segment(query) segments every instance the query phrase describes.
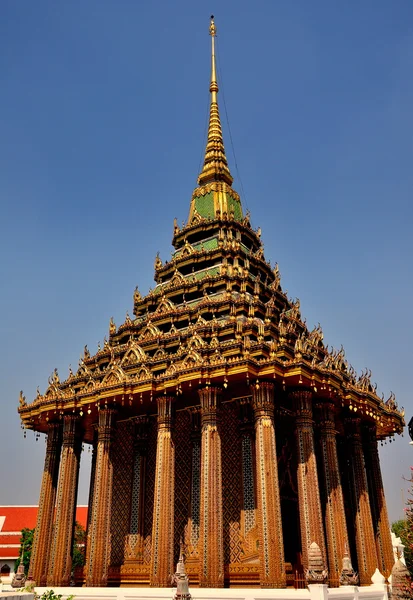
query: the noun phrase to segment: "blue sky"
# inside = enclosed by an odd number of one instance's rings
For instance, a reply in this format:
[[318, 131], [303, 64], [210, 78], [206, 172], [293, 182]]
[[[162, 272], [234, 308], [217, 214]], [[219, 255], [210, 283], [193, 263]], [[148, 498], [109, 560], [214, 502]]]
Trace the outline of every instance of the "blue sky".
[[[131, 309], [135, 284], [145, 294], [153, 283], [153, 261], [158, 250], [164, 260], [170, 255], [174, 216], [185, 221], [204, 149], [210, 57], [209, 14], [215, 13], [218, 32], [218, 56], [222, 82], [219, 96], [228, 160], [245, 208], [250, 208], [254, 227], [261, 226], [266, 258], [279, 263], [283, 288], [299, 299], [309, 326], [321, 322], [327, 344], [345, 347], [347, 358], [358, 371], [368, 366], [386, 399], [392, 389], [409, 417], [413, 414], [410, 382], [413, 332], [412, 236], [413, 144], [413, 5], [411, 0], [318, 1], [196, 2], [187, 0], [148, 2], [104, 0], [43, 1], [1, 0], [0, 13], [0, 253], [2, 335], [0, 370], [2, 482], [0, 504], [37, 503], [44, 455], [43, 438], [36, 443], [31, 432], [24, 441], [16, 410], [20, 388], [31, 401], [38, 385], [43, 392], [54, 367], [66, 378], [70, 362], [74, 368], [85, 343], [93, 351], [106, 334], [111, 315], [119, 325]], [[413, 453], [407, 435], [382, 449], [382, 463], [391, 519], [402, 516], [402, 475], [409, 476]], [[86, 503], [89, 462], [86, 451], [81, 471], [80, 502]], [[239, 170], [235, 166], [225, 114], [225, 100]]]

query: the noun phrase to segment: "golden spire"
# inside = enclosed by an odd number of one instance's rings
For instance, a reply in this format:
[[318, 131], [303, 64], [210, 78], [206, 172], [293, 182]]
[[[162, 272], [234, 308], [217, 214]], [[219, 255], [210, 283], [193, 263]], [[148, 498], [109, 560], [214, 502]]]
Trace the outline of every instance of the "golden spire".
[[212, 59], [210, 89], [211, 97], [208, 134], [203, 168], [198, 178], [199, 185], [203, 185], [215, 181], [222, 181], [231, 186], [233, 179], [230, 173], [225, 152], [217, 99], [218, 87], [216, 75], [215, 50], [215, 43], [216, 29], [213, 15], [211, 15], [210, 32], [212, 44]]

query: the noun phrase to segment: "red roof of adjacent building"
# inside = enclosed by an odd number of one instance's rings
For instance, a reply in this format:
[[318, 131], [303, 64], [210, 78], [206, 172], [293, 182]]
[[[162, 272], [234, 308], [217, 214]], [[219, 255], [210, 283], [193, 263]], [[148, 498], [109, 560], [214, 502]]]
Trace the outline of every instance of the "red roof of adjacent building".
[[[0, 506], [0, 560], [9, 559], [13, 560], [17, 558], [19, 553], [21, 532], [23, 528], [33, 529], [36, 525], [38, 506]], [[85, 529], [87, 521], [87, 506], [77, 506], [76, 513], [76, 519]]]

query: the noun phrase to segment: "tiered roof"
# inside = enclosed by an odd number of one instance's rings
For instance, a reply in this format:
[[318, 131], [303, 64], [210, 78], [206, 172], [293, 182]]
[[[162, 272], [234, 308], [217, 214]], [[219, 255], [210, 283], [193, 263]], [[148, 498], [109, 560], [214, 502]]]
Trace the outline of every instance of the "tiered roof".
[[156, 411], [155, 396], [164, 393], [176, 393], [184, 405], [198, 404], [196, 391], [199, 386], [217, 384], [228, 390], [231, 398], [249, 396], [251, 384], [258, 385], [263, 378], [275, 381], [281, 395], [293, 386], [311, 387], [319, 398], [333, 398], [338, 410], [357, 412], [365, 420], [377, 425], [377, 436], [381, 439], [402, 432], [404, 409], [399, 409], [392, 393], [387, 401], [378, 396], [369, 371], [358, 375], [345, 358], [344, 349], [335, 350], [325, 345], [320, 324], [310, 331], [302, 318], [299, 300], [290, 300], [282, 289], [278, 265], [273, 266], [265, 259], [260, 230], [253, 230], [248, 213], [244, 215], [239, 195], [232, 188], [232, 178], [225, 153], [217, 99], [218, 90], [215, 61], [215, 25], [212, 17], [210, 29], [212, 43], [211, 96], [209, 125], [204, 164], [191, 200], [188, 222], [181, 228], [175, 223], [172, 243], [174, 250], [171, 260], [164, 262], [157, 256], [155, 262], [155, 288], [144, 297], [135, 289], [133, 300], [133, 318], [127, 315], [124, 323], [117, 327], [111, 318], [108, 338], [93, 356], [86, 347], [77, 372], [70, 371], [67, 379], [61, 382], [56, 369], [49, 381], [49, 387], [28, 405], [21, 393], [19, 410], [24, 427], [45, 432], [48, 421], [69, 412], [77, 412], [82, 419], [87, 441], [92, 441], [96, 410], [106, 404], [115, 404], [125, 418]]

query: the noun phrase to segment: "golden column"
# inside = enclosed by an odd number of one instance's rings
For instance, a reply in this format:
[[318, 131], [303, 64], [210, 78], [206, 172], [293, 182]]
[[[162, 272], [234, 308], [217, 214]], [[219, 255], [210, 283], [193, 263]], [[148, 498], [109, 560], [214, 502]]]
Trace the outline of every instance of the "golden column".
[[74, 415], [64, 415], [63, 420], [63, 439], [55, 514], [55, 520], [51, 545], [50, 558], [48, 566], [47, 586], [69, 586], [72, 567], [72, 549], [76, 507], [79, 468], [80, 464], [81, 440], [78, 417]]
[[204, 587], [224, 587], [223, 537], [222, 477], [221, 448], [221, 441], [218, 426], [218, 410], [220, 391], [219, 387], [207, 387], [199, 390], [201, 409], [201, 484], [199, 542], [199, 586]]
[[386, 503], [381, 472], [378, 449], [376, 426], [373, 425], [367, 429], [367, 438], [365, 448], [366, 468], [370, 493], [370, 500], [376, 544], [377, 557], [379, 563], [378, 567], [381, 572], [386, 578], [390, 575], [394, 562], [393, 548], [392, 543]]
[[377, 566], [376, 546], [371, 514], [367, 479], [360, 430], [360, 418], [350, 418], [346, 420], [346, 432], [348, 443], [347, 449], [348, 451], [347, 463], [349, 471], [353, 498], [355, 533], [358, 568], [361, 584], [370, 584], [372, 576]]
[[325, 564], [327, 564], [325, 541], [316, 460], [314, 445], [314, 432], [312, 416], [312, 392], [304, 389], [290, 393], [290, 397], [293, 402], [293, 407], [296, 414], [296, 429], [298, 469], [297, 473], [299, 508], [303, 565], [306, 570], [308, 566], [308, 551], [311, 543], [316, 542], [320, 548]]
[[260, 581], [261, 587], [271, 587], [282, 588], [286, 586], [286, 581], [281, 511], [279, 491], [278, 474], [274, 420], [274, 384], [266, 382], [251, 386], [255, 426], [256, 470], [257, 488], [258, 527], [260, 539], [259, 549], [260, 557]]
[[36, 585], [43, 586], [46, 584], [49, 551], [52, 534], [53, 522], [59, 467], [61, 447], [61, 435], [62, 427], [60, 423], [49, 423], [48, 428], [46, 454], [39, 501], [39, 506], [31, 556], [28, 579], [34, 581]]
[[150, 586], [166, 587], [171, 585], [171, 577], [174, 571], [173, 559], [174, 537], [174, 484], [175, 450], [173, 439], [173, 413], [175, 397], [164, 395], [157, 398], [158, 412], [158, 427], [156, 461], [153, 518]]
[[115, 409], [103, 408], [99, 412], [97, 431], [96, 461], [94, 468], [94, 475], [92, 509], [88, 535], [88, 562], [86, 566], [86, 586], [107, 586], [108, 570], [110, 555], [110, 524], [113, 469], [111, 458], [111, 444], [113, 433]]
[[94, 489], [95, 479], [96, 466], [97, 450], [97, 434], [98, 424], [93, 424], [93, 430], [92, 451], [91, 469], [89, 481], [89, 489], [88, 502], [87, 515], [86, 538], [85, 565], [89, 565], [90, 553], [90, 546], [91, 540], [90, 536], [91, 530], [91, 525], [93, 510]]
[[343, 495], [337, 454], [336, 435], [334, 420], [334, 403], [327, 400], [318, 403], [320, 422], [320, 437], [322, 461], [326, 495], [325, 520], [328, 554], [329, 577], [338, 580], [342, 567], [342, 560], [345, 552], [349, 547]]

